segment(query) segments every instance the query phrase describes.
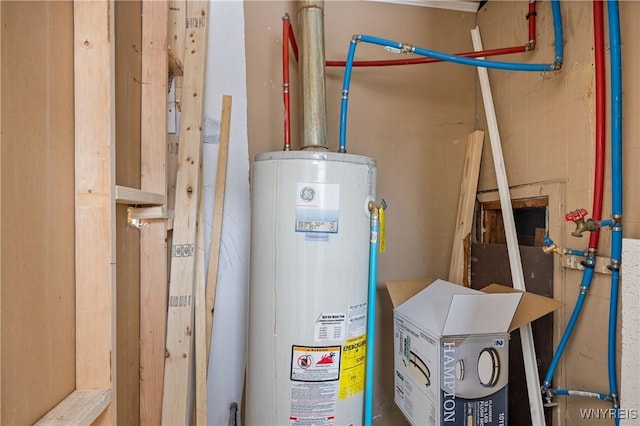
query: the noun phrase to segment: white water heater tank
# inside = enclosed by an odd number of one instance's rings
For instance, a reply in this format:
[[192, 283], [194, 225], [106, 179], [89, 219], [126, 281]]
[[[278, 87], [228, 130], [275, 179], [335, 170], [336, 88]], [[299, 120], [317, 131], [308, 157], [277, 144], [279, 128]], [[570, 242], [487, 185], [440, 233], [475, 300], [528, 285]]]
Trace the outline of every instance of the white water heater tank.
[[376, 198], [376, 167], [374, 159], [363, 156], [315, 151], [283, 151], [259, 154], [252, 165], [252, 215], [249, 330], [246, 401], [246, 422], [249, 426], [288, 425], [346, 426], [362, 424], [364, 394], [370, 226], [368, 203]]

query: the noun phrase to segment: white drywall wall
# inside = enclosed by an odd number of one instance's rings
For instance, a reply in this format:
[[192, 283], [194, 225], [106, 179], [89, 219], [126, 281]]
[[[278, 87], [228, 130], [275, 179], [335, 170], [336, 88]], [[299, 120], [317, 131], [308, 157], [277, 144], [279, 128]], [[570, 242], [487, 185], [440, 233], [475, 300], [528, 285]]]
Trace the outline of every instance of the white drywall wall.
[[638, 425], [640, 413], [640, 309], [640, 251], [640, 240], [634, 239], [623, 239], [621, 278], [622, 328], [621, 382], [620, 393], [622, 409], [635, 410], [627, 412], [625, 416], [621, 416], [621, 426], [628, 426]]
[[[231, 125], [221, 245], [208, 380], [208, 425], [229, 425], [229, 407], [234, 401], [240, 406], [243, 391], [247, 332], [247, 303], [250, 225], [249, 172], [247, 129], [247, 108], [244, 30], [244, 8], [242, 0], [228, 1], [211, 1], [206, 80], [205, 117], [219, 122], [223, 95], [232, 95]], [[217, 138], [215, 144], [204, 143], [203, 160], [205, 219], [207, 225], [205, 258], [208, 259], [218, 149]]]

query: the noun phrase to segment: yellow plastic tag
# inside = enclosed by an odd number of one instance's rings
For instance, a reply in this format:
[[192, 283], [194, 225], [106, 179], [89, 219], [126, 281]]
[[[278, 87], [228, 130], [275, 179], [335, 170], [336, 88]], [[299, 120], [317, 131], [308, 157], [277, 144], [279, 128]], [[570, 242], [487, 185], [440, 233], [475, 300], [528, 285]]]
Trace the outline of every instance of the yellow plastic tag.
[[380, 253], [384, 253], [386, 249], [385, 244], [385, 211], [381, 206], [379, 209], [379, 221], [380, 225], [379, 234], [379, 251]]

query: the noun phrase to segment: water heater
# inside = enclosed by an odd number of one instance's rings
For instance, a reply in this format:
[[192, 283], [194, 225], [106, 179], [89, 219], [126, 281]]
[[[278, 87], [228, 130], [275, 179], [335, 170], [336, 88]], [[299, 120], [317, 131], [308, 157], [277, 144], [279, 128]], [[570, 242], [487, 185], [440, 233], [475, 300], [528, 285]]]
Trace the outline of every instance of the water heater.
[[257, 155], [251, 169], [252, 207], [249, 331], [246, 400], [246, 423], [250, 426], [277, 425], [362, 425], [365, 370], [370, 224], [368, 204], [376, 198], [376, 162], [363, 156], [307, 150], [272, 152]]

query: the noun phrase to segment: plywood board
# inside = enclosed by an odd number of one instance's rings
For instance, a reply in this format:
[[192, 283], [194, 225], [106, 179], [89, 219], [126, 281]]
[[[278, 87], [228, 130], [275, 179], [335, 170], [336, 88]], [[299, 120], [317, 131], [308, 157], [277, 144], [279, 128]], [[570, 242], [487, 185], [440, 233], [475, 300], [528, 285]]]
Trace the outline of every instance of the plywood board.
[[[75, 353], [74, 236], [73, 29], [73, 6], [71, 2], [0, 2], [2, 48], [1, 53], [1, 100], [2, 142], [0, 146], [1, 198], [1, 300], [1, 380], [0, 425], [32, 424], [75, 389]], [[29, 41], [25, 44], [25, 30]]]
[[140, 274], [140, 231], [136, 228], [127, 224], [127, 206], [119, 204], [116, 208], [116, 303], [117, 363], [119, 367], [117, 371], [117, 394], [118, 424], [138, 424], [140, 403]]
[[141, 152], [140, 148], [141, 116], [141, 92], [143, 84], [142, 69], [142, 2], [138, 1], [118, 1], [114, 2], [115, 12], [115, 56], [116, 124], [116, 184], [133, 188], [140, 188], [140, 172]]
[[[474, 260], [472, 264], [472, 288], [479, 290], [492, 283], [499, 283], [508, 286], [512, 285], [511, 273], [508, 262], [504, 261], [508, 257], [506, 245], [502, 244], [491, 244], [473, 243], [471, 249]], [[521, 345], [519, 335], [517, 331], [511, 334], [509, 351], [510, 355], [509, 394], [509, 411], [510, 423], [516, 423], [523, 426], [532, 424], [530, 418], [521, 414], [529, 411], [529, 406]], [[526, 285], [528, 292], [553, 298], [553, 272], [554, 257], [545, 254], [537, 247], [520, 246], [519, 249], [525, 273]], [[531, 323], [536, 350], [538, 371], [541, 376], [545, 374], [553, 355], [554, 344], [553, 340], [554, 330], [553, 315], [547, 315]], [[551, 410], [545, 412], [546, 422], [551, 423]]]

